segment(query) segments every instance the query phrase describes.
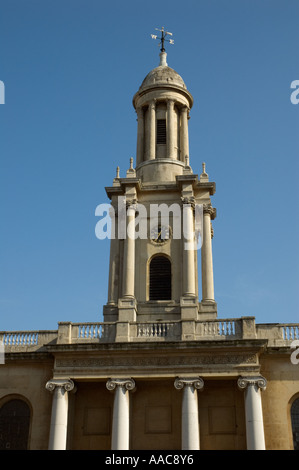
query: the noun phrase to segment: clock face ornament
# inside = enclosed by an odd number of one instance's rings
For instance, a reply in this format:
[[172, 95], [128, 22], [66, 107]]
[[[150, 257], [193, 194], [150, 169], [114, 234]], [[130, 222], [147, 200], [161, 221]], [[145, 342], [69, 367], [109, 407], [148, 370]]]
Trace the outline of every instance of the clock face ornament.
[[169, 227], [165, 226], [155, 226], [151, 231], [151, 240], [155, 242], [156, 243], [163, 243], [169, 239], [170, 237], [170, 232]]

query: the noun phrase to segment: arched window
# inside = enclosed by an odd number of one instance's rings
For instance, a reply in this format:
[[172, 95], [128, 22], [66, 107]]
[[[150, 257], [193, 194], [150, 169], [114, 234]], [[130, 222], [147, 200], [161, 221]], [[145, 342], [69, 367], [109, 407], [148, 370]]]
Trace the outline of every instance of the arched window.
[[171, 263], [169, 259], [164, 256], [156, 256], [151, 260], [150, 265], [150, 281], [149, 300], [171, 300]]
[[28, 446], [30, 419], [30, 410], [26, 402], [20, 399], [12, 399], [4, 404], [0, 409], [0, 450], [27, 450]]
[[293, 403], [291, 407], [291, 416], [292, 428], [293, 436], [294, 450], [299, 450], [299, 398], [297, 398]]

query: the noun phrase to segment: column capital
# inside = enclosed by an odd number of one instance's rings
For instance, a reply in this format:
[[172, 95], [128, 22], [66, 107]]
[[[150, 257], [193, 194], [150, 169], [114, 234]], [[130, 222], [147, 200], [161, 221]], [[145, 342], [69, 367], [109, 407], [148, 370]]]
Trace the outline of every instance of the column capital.
[[169, 107], [174, 106], [175, 100], [173, 98], [169, 98], [168, 100], [167, 98], [167, 107]]
[[135, 388], [135, 383], [134, 379], [130, 378], [121, 379], [115, 378], [111, 378], [113, 379], [109, 379], [106, 384], [106, 388], [110, 391], [112, 391], [116, 389], [116, 387], [122, 387], [129, 391], [133, 391]]
[[138, 202], [136, 198], [128, 200], [127, 200], [126, 201], [126, 210], [127, 210], [131, 209], [129, 210], [135, 211], [137, 210], [137, 206]]
[[267, 381], [264, 377], [260, 376], [248, 376], [246, 377], [239, 377], [238, 381], [237, 382], [239, 388], [241, 389], [245, 389], [249, 386], [247, 385], [252, 385], [257, 386], [260, 390], [265, 390], [267, 385]]
[[73, 391], [75, 391], [75, 386], [74, 382], [70, 379], [52, 379], [47, 382], [45, 387], [48, 391], [52, 392], [54, 391], [56, 387], [61, 388], [68, 392]]
[[184, 388], [185, 386], [189, 387], [193, 387], [197, 389], [198, 390], [202, 390], [204, 387], [204, 382], [202, 378], [198, 377], [182, 378], [184, 377], [177, 377], [174, 382], [174, 384], [175, 388], [179, 390]]
[[187, 105], [183, 105], [181, 108], [181, 112], [187, 112], [187, 114], [190, 110], [190, 107]]
[[213, 205], [209, 204], [203, 204], [203, 213], [205, 214], [209, 214], [212, 220], [213, 219], [216, 217], [216, 209], [211, 206]]
[[185, 205], [191, 205], [192, 208], [195, 208], [195, 200], [194, 196], [191, 196], [187, 197], [183, 196], [182, 195], [181, 200], [184, 206]]
[[137, 116], [143, 118], [144, 116], [143, 108], [142, 106], [138, 106], [136, 109]]
[[149, 105], [148, 105], [150, 109], [155, 110], [156, 106], [156, 100], [157, 102], [156, 98], [153, 98], [149, 103]]

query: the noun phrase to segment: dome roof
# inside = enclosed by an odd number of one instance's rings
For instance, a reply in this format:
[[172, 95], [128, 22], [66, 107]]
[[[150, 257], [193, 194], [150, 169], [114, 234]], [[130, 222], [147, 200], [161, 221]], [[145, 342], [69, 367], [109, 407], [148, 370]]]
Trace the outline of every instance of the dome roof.
[[172, 85], [177, 86], [181, 88], [187, 89], [185, 84], [181, 76], [173, 69], [166, 65], [159, 65], [159, 66], [150, 71], [141, 84], [140, 89], [145, 89], [143, 88], [151, 87], [157, 85]]
[[[191, 108], [193, 104], [193, 100], [192, 96], [189, 92], [182, 78], [175, 70], [168, 66], [166, 59], [167, 54], [164, 52], [160, 52], [160, 62], [159, 66], [150, 71], [144, 79], [138, 91], [133, 98], [133, 106], [137, 109], [139, 99], [146, 96], [147, 94], [151, 95], [154, 91], [158, 93], [159, 89], [163, 91], [166, 88], [173, 92], [176, 92], [176, 97], [178, 100], [178, 94], [183, 95], [181, 99], [188, 99], [189, 107]], [[141, 103], [145, 105], [146, 99], [142, 98], [143, 102]]]

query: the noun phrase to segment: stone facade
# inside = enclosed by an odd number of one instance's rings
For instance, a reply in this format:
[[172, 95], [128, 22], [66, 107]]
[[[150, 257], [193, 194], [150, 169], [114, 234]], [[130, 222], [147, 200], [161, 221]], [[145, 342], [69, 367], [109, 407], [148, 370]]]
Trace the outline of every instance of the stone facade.
[[[194, 101], [182, 78], [166, 64], [166, 52], [161, 52], [160, 65], [150, 72], [133, 98], [133, 103], [138, 118], [136, 168], [131, 160], [126, 177], [120, 178], [118, 170], [111, 186], [106, 188], [113, 213], [113, 229], [117, 235], [111, 241], [108, 299], [103, 311], [104, 323], [82, 323], [60, 322], [56, 331], [0, 332], [0, 338], [5, 350], [5, 363], [0, 366], [0, 448], [57, 449], [135, 449], [199, 450], [292, 449], [298, 445], [299, 356], [299, 324], [256, 324], [254, 317], [218, 319], [214, 292], [212, 246], [213, 231], [212, 222], [217, 215], [211, 201], [216, 183], [210, 182], [204, 163], [200, 175], [193, 174], [189, 158], [188, 117]], [[162, 205], [169, 209], [167, 223], [163, 220], [152, 226], [150, 212], [152, 205]], [[146, 229], [147, 237], [123, 237], [120, 233], [123, 228], [136, 227], [136, 220]], [[199, 229], [196, 233], [196, 207], [201, 207]], [[197, 278], [199, 260], [201, 264], [201, 290]], [[201, 238], [201, 251], [194, 245], [196, 236]], [[181, 227], [181, 236], [174, 236], [177, 227]]]

